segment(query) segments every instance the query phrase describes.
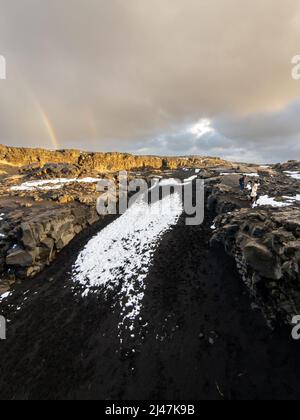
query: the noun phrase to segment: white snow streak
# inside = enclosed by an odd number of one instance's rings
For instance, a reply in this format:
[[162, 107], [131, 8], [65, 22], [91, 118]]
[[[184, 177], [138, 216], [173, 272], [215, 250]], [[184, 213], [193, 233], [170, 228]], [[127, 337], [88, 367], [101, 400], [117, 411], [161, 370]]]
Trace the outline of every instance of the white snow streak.
[[285, 171], [284, 173], [288, 176], [294, 179], [299, 180], [300, 180], [300, 173], [295, 171]]
[[261, 176], [257, 173], [245, 173], [229, 172], [224, 172], [219, 174], [221, 175], [219, 176], [227, 176], [238, 175], [241, 176], [258, 178]]
[[4, 300], [8, 297], [10, 296], [10, 292], [7, 292], [1, 295], [0, 296], [0, 302]]
[[295, 197], [291, 197], [287, 196], [283, 197], [286, 201], [278, 201], [274, 198], [268, 197], [270, 196], [264, 195], [266, 196], [261, 196], [257, 201], [256, 205], [254, 205], [254, 207], [261, 206], [269, 206], [277, 208], [286, 207], [290, 206], [294, 204], [298, 201], [300, 201], [300, 195], [296, 195]]
[[142, 198], [137, 202], [115, 221], [92, 238], [78, 257], [73, 270], [73, 280], [85, 286], [84, 297], [96, 289], [103, 290], [105, 297], [111, 291], [116, 291], [121, 309], [121, 319], [119, 330], [126, 323], [125, 328], [134, 329], [134, 322], [141, 310], [145, 287], [144, 281], [147, 276], [155, 251], [163, 234], [176, 224], [183, 211], [183, 207], [179, 194], [173, 194], [154, 204], [148, 205]]
[[18, 186], [11, 187], [11, 191], [33, 191], [37, 189], [40, 190], [54, 190], [62, 188], [65, 184], [78, 183], [96, 183], [101, 180], [96, 178], [91, 178], [83, 178], [82, 179], [76, 178], [72, 179], [62, 178], [45, 180], [37, 181], [32, 181], [26, 182]]

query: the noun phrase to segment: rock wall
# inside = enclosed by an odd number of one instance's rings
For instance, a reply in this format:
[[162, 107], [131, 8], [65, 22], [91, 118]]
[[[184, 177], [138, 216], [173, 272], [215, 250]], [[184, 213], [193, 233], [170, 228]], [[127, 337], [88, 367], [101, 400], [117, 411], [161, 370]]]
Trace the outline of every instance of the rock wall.
[[255, 302], [263, 312], [270, 326], [274, 326], [278, 323], [290, 323], [293, 317], [300, 314], [300, 209], [298, 205], [283, 208], [261, 207], [253, 209], [242, 198], [238, 199], [241, 194], [237, 192], [233, 193], [229, 188], [225, 187], [220, 180], [208, 188], [209, 192], [208, 207], [219, 216], [215, 218], [213, 235], [211, 241], [211, 246], [223, 246], [228, 254], [235, 258], [237, 267]]
[[0, 145], [0, 163], [22, 167], [23, 166], [34, 165], [43, 166], [50, 163], [64, 163], [78, 166], [83, 169], [101, 172], [113, 172], [123, 170], [135, 170], [147, 168], [156, 169], [160, 169], [166, 166], [172, 169], [188, 166], [195, 167], [202, 167], [226, 164], [226, 162], [218, 158], [210, 157], [204, 158], [198, 157], [182, 158], [170, 157], [170, 158], [150, 156], [135, 156], [130, 154], [114, 153], [89, 153], [72, 150], [53, 151], [41, 149], [13, 148]]
[[16, 212], [11, 216], [5, 219], [4, 224], [5, 239], [0, 240], [0, 275], [2, 271], [2, 279], [0, 279], [0, 289], [4, 290], [17, 280], [33, 277], [40, 272], [55, 259], [56, 255], [66, 246], [82, 231], [88, 226], [93, 224], [100, 220], [95, 206], [85, 206], [74, 203], [69, 206], [59, 206], [52, 209], [41, 211], [36, 211], [27, 217], [22, 217], [22, 212]]

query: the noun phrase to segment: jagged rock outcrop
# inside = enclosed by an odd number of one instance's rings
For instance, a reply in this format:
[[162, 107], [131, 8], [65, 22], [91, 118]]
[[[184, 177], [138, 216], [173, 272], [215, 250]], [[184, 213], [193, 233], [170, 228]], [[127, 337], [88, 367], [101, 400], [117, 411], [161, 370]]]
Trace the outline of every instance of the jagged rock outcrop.
[[[31, 165], [41, 167], [48, 164], [65, 164], [77, 166], [81, 171], [84, 170], [102, 172], [114, 172], [122, 170], [136, 170], [149, 168], [152, 169], [160, 169], [164, 167], [166, 158], [162, 157], [148, 156], [135, 156], [130, 154], [118, 153], [90, 153], [73, 150], [69, 150], [53, 151], [40, 149], [13, 148], [0, 145], [0, 164], [13, 165], [19, 167]], [[229, 163], [218, 158], [212, 157], [203, 158], [197, 157], [182, 158], [180, 157], [171, 157], [167, 159], [169, 169], [175, 169], [185, 167], [185, 166], [196, 167], [216, 166]]]
[[76, 178], [81, 176], [82, 172], [78, 165], [62, 163], [55, 164], [48, 164], [41, 166], [37, 164], [29, 165], [24, 167], [19, 170], [20, 174], [24, 175], [24, 178], [37, 179], [41, 179], [64, 178]]
[[260, 175], [260, 195], [271, 194], [278, 203], [290, 196], [296, 197], [286, 207], [266, 206], [251, 208], [246, 192], [239, 191], [238, 186], [233, 186], [239, 179], [229, 176], [217, 178], [208, 182], [208, 207], [218, 215], [214, 221], [213, 234], [211, 241], [212, 246], [220, 245], [224, 247], [227, 252], [235, 258], [239, 270], [245, 283], [259, 306], [263, 311], [270, 325], [274, 325], [276, 321], [290, 322], [293, 317], [300, 313], [300, 201], [296, 199], [299, 188], [299, 181], [290, 178], [279, 171], [270, 175], [262, 171]]
[[0, 241], [0, 268], [5, 274], [2, 281], [33, 277], [53, 261], [58, 253], [73, 240], [76, 235], [83, 231], [86, 227], [99, 221], [100, 217], [97, 213], [95, 206], [82, 206], [74, 203], [72, 206], [65, 207], [59, 206], [54, 206], [46, 211], [41, 208], [34, 208], [31, 213], [13, 212], [5, 218], [5, 227], [2, 226], [2, 237]]
[[249, 209], [237, 210], [232, 213], [218, 216], [215, 222], [216, 230], [211, 240], [212, 246], [219, 242], [225, 247], [226, 251], [236, 259], [237, 265], [245, 282], [251, 291], [260, 301], [269, 320], [274, 320], [278, 318], [290, 321], [292, 317], [300, 312], [300, 208], [291, 208], [274, 211], [269, 209], [254, 211]]
[[274, 165], [274, 169], [276, 170], [283, 171], [300, 171], [300, 162], [296, 160], [290, 160], [290, 161], [283, 163], [279, 163], [276, 165]]

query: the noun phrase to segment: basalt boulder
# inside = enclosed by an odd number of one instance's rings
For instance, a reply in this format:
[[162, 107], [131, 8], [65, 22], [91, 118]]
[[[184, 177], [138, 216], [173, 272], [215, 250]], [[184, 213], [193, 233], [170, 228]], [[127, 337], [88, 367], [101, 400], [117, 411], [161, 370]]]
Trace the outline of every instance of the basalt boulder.
[[279, 280], [282, 276], [282, 269], [278, 263], [276, 258], [274, 254], [265, 246], [251, 239], [242, 249], [243, 255], [247, 264], [254, 270], [258, 272], [262, 277], [269, 279]]
[[263, 311], [268, 321], [272, 324], [279, 319], [289, 323], [295, 313], [300, 313], [300, 243], [298, 225], [300, 218], [300, 207], [292, 206], [284, 209], [259, 208], [255, 209], [242, 209], [229, 213], [219, 215], [214, 222], [215, 229], [211, 240], [211, 245], [222, 244], [227, 252], [235, 258], [237, 266], [245, 283]]

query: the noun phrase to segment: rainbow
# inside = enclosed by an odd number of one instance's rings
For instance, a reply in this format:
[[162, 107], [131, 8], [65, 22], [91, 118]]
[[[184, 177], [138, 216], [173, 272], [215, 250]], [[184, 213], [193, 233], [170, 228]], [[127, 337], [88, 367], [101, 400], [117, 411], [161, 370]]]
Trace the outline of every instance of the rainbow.
[[26, 82], [22, 76], [22, 75], [18, 74], [18, 79], [19, 77], [20, 82], [24, 87], [32, 101], [33, 105], [36, 109], [38, 113], [41, 118], [42, 122], [43, 125], [46, 130], [54, 150], [57, 150], [61, 149], [60, 141], [59, 140], [55, 130], [51, 122], [49, 117], [37, 98], [34, 92], [30, 87], [30, 85]]
[[46, 130], [48, 134], [53, 147], [55, 150], [59, 150], [60, 148], [60, 143], [54, 128], [52, 124], [48, 115], [47, 114], [40, 105], [38, 106], [40, 115], [41, 115], [42, 121]]

